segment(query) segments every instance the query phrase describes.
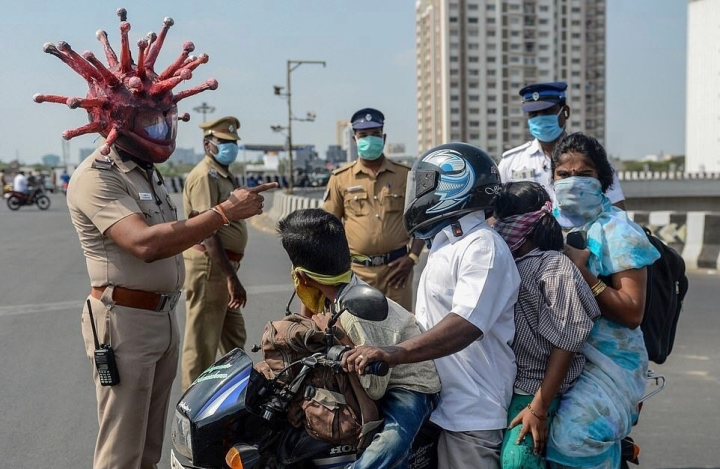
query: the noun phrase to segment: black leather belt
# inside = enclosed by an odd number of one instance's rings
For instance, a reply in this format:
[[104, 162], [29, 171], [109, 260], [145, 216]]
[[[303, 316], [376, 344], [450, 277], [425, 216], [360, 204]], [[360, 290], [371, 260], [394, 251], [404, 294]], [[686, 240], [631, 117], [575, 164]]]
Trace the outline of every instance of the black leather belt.
[[407, 247], [403, 247], [389, 253], [378, 255], [366, 256], [368, 259], [363, 260], [355, 258], [353, 258], [353, 262], [368, 267], [385, 265], [391, 262], [404, 256], [408, 254]]

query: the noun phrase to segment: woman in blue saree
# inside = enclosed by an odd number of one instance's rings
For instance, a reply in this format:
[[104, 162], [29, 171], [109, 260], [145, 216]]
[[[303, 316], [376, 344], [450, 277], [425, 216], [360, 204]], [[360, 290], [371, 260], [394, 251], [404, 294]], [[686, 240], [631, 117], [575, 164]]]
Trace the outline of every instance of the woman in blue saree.
[[648, 360], [640, 325], [644, 314], [648, 265], [659, 259], [659, 253], [649, 242], [642, 229], [628, 218], [625, 212], [613, 206], [605, 194], [613, 181], [613, 171], [604, 149], [596, 139], [576, 132], [563, 139], [553, 152], [552, 165], [556, 203], [553, 213], [565, 232], [585, 231], [588, 248], [580, 250], [566, 245], [565, 253], [576, 265], [595, 296], [602, 315], [596, 322], [583, 349], [586, 364], [574, 387], [564, 395], [553, 421], [547, 445], [547, 458], [554, 468], [592, 468], [615, 469], [620, 467], [620, 440], [629, 434], [638, 412], [637, 404], [644, 393]]

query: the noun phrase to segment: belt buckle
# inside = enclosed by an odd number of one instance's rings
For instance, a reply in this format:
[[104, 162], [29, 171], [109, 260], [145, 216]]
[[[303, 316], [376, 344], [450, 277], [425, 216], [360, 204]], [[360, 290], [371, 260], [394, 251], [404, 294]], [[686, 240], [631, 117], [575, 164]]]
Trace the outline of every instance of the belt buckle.
[[371, 258], [371, 262], [373, 266], [380, 266], [384, 264], [384, 256], [372, 256]]
[[180, 296], [180, 291], [179, 291], [171, 295], [164, 294], [160, 294], [161, 299], [155, 311], [158, 312], [167, 312], [173, 310], [177, 304], [179, 300]]

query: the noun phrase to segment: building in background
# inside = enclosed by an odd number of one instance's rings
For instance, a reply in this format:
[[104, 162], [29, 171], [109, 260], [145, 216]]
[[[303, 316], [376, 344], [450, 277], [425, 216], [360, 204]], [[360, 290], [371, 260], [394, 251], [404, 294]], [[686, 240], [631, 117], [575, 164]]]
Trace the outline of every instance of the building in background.
[[567, 97], [572, 111], [567, 130], [587, 132], [603, 142], [605, 135], [605, 48], [605, 0], [416, 0], [416, 46], [418, 153], [440, 144], [452, 141], [464, 141], [480, 146], [496, 159], [505, 151], [531, 139], [521, 107], [520, 89], [530, 83], [560, 81], [568, 82]]
[[328, 145], [326, 153], [326, 162], [331, 164], [333, 167], [338, 166], [347, 161], [347, 151], [342, 148], [341, 145]]
[[720, 172], [720, 3], [716, 0], [688, 0], [688, 7], [686, 122], [686, 171], [691, 172]]
[[176, 148], [171, 157], [168, 161], [177, 164], [190, 164], [195, 165], [200, 162], [203, 158], [205, 154], [196, 154], [194, 148]]
[[357, 157], [357, 147], [353, 138], [354, 134], [349, 120], [342, 120], [340, 121], [336, 121], [336, 135], [337, 143], [344, 152], [345, 150], [345, 161], [354, 161]]

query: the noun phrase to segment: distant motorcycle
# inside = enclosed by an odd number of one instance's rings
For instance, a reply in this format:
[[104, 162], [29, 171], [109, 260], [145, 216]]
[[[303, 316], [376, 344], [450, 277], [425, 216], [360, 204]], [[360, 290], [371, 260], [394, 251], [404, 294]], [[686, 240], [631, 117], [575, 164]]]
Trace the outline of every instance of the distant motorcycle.
[[36, 187], [28, 194], [15, 191], [10, 191], [5, 194], [7, 206], [10, 210], [17, 211], [22, 206], [26, 206], [37, 205], [42, 210], [47, 210], [50, 206], [50, 200], [44, 192], [42, 187]]

